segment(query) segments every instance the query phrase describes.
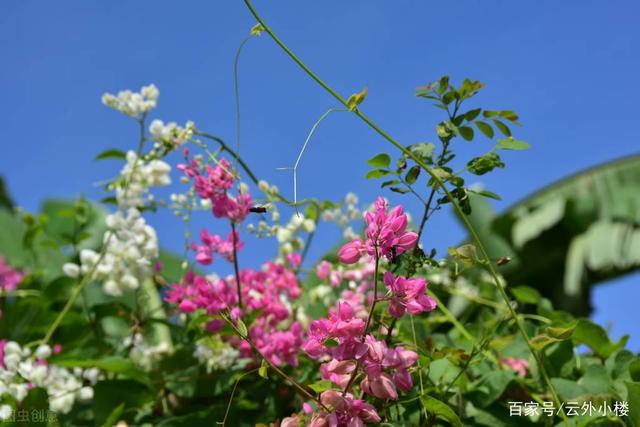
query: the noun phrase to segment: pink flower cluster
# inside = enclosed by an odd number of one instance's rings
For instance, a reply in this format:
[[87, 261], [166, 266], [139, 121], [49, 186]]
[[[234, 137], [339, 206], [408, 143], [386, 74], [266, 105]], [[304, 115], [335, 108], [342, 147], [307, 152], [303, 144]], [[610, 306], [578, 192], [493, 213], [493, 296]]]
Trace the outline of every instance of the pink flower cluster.
[[189, 160], [189, 151], [185, 148], [184, 153], [187, 163], [179, 164], [177, 168], [183, 171], [187, 177], [193, 179], [194, 183], [194, 187], [199, 196], [203, 199], [211, 201], [212, 211], [216, 218], [220, 218], [225, 217], [236, 223], [243, 221], [252, 206], [252, 197], [247, 193], [243, 193], [239, 191], [235, 197], [229, 195], [229, 191], [232, 187], [235, 180], [234, 173], [230, 163], [225, 159], [220, 159], [215, 167], [208, 165], [204, 168], [197, 160]]
[[384, 283], [388, 286], [392, 294], [389, 306], [389, 311], [391, 315], [397, 318], [401, 317], [407, 312], [410, 314], [417, 314], [434, 310], [436, 307], [436, 301], [432, 298], [426, 295], [427, 282], [421, 277], [411, 279], [400, 276], [394, 277], [391, 272], [385, 272], [383, 279]]
[[[284, 363], [298, 365], [296, 356], [303, 343], [303, 328], [297, 322], [293, 322], [286, 331], [280, 330], [280, 323], [290, 318], [292, 313], [286, 301], [297, 299], [301, 293], [297, 277], [287, 266], [268, 261], [259, 272], [248, 268], [240, 271], [241, 290], [244, 306], [244, 314], [239, 310], [235, 276], [213, 282], [192, 272], [187, 273], [180, 284], [172, 284], [165, 295], [165, 300], [177, 306], [182, 313], [191, 313], [199, 309], [214, 317], [227, 310], [231, 312], [231, 316], [236, 319], [244, 315], [253, 315], [257, 316], [249, 328], [249, 336], [264, 356], [277, 365]], [[250, 344], [231, 335], [227, 340], [238, 347], [243, 357], [252, 357]], [[220, 319], [213, 319], [207, 326], [208, 330], [213, 333], [221, 331], [224, 321]]]
[[412, 232], [406, 232], [407, 218], [401, 205], [394, 208], [388, 213], [388, 203], [380, 196], [374, 204], [375, 212], [367, 212], [365, 216], [366, 226], [365, 233], [367, 238], [364, 243], [360, 238], [346, 244], [339, 250], [338, 255], [341, 261], [346, 264], [352, 264], [356, 262], [366, 253], [373, 257], [384, 256], [390, 259], [404, 252], [414, 246], [417, 240], [417, 234]]
[[329, 362], [321, 364], [320, 370], [322, 378], [331, 381], [342, 388], [347, 386], [353, 372], [360, 363], [365, 368], [366, 376], [360, 384], [360, 388], [366, 393], [382, 399], [397, 399], [398, 395], [397, 390], [408, 391], [413, 385], [412, 378], [407, 369], [417, 361], [417, 354], [402, 347], [390, 349], [385, 342], [376, 340], [371, 334], [362, 339], [366, 322], [354, 316], [353, 310], [348, 303], [340, 302], [336, 312], [329, 312], [328, 319], [321, 319], [313, 322], [310, 327], [309, 336], [303, 347], [309, 356], [313, 358], [328, 355], [332, 358]]
[[25, 275], [22, 273], [14, 269], [9, 265], [6, 262], [4, 257], [0, 255], [0, 291], [14, 291], [17, 287], [23, 280]]
[[220, 255], [228, 261], [232, 262], [234, 257], [234, 239], [235, 241], [235, 253], [244, 247], [244, 243], [241, 241], [237, 232], [230, 232], [226, 239], [222, 239], [221, 235], [215, 234], [211, 234], [205, 229], [203, 229], [200, 234], [200, 239], [203, 244], [192, 243], [192, 248], [196, 253], [195, 260], [202, 265], [209, 265], [213, 260], [213, 254], [216, 253]]
[[320, 401], [332, 412], [328, 412], [321, 410], [315, 414], [308, 425], [310, 427], [364, 427], [365, 423], [378, 423], [382, 420], [373, 406], [360, 399], [354, 399], [350, 393], [343, 395], [335, 390], [327, 390], [320, 395]]

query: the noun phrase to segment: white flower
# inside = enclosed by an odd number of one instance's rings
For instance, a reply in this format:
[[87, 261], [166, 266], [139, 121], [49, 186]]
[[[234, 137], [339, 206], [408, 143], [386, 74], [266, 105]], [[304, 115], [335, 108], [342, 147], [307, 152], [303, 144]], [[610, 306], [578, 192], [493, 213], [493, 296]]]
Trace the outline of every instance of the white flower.
[[6, 404], [2, 404], [4, 405], [0, 405], [0, 420], [5, 420], [10, 419], [13, 413], [13, 410], [11, 406]]
[[71, 278], [76, 278], [79, 276], [80, 272], [80, 268], [77, 264], [73, 263], [67, 263], [63, 264], [62, 269], [65, 275]]
[[107, 106], [115, 109], [136, 119], [140, 118], [142, 114], [146, 113], [157, 106], [157, 99], [159, 96], [159, 90], [152, 84], [147, 86], [142, 87], [140, 93], [135, 93], [129, 90], [120, 91], [117, 95], [106, 93], [102, 96], [102, 103]]
[[303, 229], [308, 233], [311, 233], [315, 231], [316, 225], [314, 221], [310, 219], [305, 219], [302, 225]]
[[77, 396], [79, 400], [90, 400], [93, 398], [94, 392], [92, 387], [85, 386], [85, 387], [80, 388], [77, 393]]
[[38, 359], [46, 359], [51, 355], [52, 351], [50, 346], [45, 344], [43, 344], [38, 346], [35, 352], [35, 357]]

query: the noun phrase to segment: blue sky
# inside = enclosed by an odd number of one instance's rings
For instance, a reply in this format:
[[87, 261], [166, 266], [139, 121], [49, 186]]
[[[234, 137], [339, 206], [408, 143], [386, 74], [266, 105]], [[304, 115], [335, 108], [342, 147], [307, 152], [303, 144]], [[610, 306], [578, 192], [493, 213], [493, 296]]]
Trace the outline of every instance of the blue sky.
[[[459, 2], [326, 0], [322, 2], [283, 0], [275, 2], [256, 0], [255, 5], [275, 30], [302, 59], [344, 96], [368, 86], [369, 95], [362, 109], [404, 144], [434, 140], [433, 126], [441, 119], [440, 111], [413, 96], [415, 87], [449, 73], [455, 82], [468, 77], [486, 82], [487, 88], [477, 101], [487, 108], [510, 108], [518, 112], [524, 125], [516, 134], [532, 144], [532, 151], [506, 153], [507, 168], [481, 179], [487, 188], [502, 195], [504, 201], [494, 204], [499, 211], [541, 186], [577, 170], [638, 151], [637, 114], [640, 31], [640, 4], [631, 0], [605, 1], [463, 1]], [[0, 8], [0, 110], [1, 169], [18, 204], [33, 211], [46, 196], [72, 197], [83, 194], [96, 199], [103, 196], [95, 183], [118, 172], [114, 162], [94, 163], [91, 159], [106, 147], [130, 148], [136, 144], [135, 123], [100, 105], [100, 94], [154, 82], [162, 91], [156, 117], [181, 123], [193, 119], [198, 126], [233, 142], [235, 123], [232, 64], [237, 46], [255, 23], [242, 1], [142, 1], [76, 2], [60, 0], [55, 2], [3, 2]], [[336, 103], [295, 66], [266, 35], [249, 41], [242, 55], [239, 72], [243, 122], [242, 154], [258, 175], [286, 190], [291, 187], [291, 176], [274, 168], [291, 165], [314, 120]], [[300, 167], [300, 197], [340, 198], [353, 189], [365, 200], [371, 200], [380, 192], [376, 183], [363, 181], [368, 157], [391, 148], [352, 115], [334, 115], [321, 125]], [[614, 337], [633, 332], [632, 348], [640, 349], [636, 303], [640, 294], [639, 275], [600, 287], [593, 294], [596, 321], [612, 325]], [[425, 246], [439, 248], [441, 253], [465, 235], [449, 214], [443, 212], [428, 225]], [[183, 225], [168, 213], [151, 218], [165, 247], [180, 249]], [[456, 146], [462, 159], [487, 151], [489, 142], [480, 140]], [[310, 254], [319, 256], [337, 238], [337, 233], [327, 229]], [[255, 266], [263, 260], [266, 247], [258, 253], [245, 252], [246, 262]]]

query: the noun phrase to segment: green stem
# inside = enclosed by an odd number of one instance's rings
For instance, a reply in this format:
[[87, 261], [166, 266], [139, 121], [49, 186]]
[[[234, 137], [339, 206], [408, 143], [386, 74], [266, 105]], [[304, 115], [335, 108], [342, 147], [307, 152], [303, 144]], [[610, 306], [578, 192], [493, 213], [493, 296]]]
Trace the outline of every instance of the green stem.
[[[297, 206], [297, 171], [299, 164], [306, 149], [311, 139], [317, 128], [323, 120], [327, 118], [331, 113], [336, 112], [347, 112], [350, 110], [344, 109], [339, 109], [331, 108], [324, 112], [320, 117], [313, 125], [309, 132], [301, 149], [296, 160], [295, 164], [292, 169], [293, 171], [293, 178], [294, 200], [294, 206], [297, 214], [298, 213]], [[281, 168], [284, 169], [291, 169], [289, 168]]]
[[[562, 408], [561, 402], [544, 366], [541, 355], [533, 347], [523, 325], [512, 306], [510, 300], [486, 250], [473, 226], [444, 184], [441, 178], [434, 172], [418, 157], [402, 145], [356, 108], [351, 111], [381, 136], [401, 151], [408, 157], [425, 170], [442, 190], [451, 202], [457, 214], [464, 224], [478, 248], [495, 283], [512, 317], [515, 321], [519, 331], [525, 340], [530, 351], [536, 360], [543, 378], [553, 397], [555, 404]], [[311, 70], [282, 42], [262, 19], [254, 8], [249, 0], [243, 0], [252, 14], [272, 38], [285, 52], [295, 62], [315, 81], [348, 109], [347, 101], [329, 86]], [[562, 416], [566, 424], [569, 424], [566, 415], [562, 410]]]
[[[240, 145], [241, 123], [241, 113], [240, 104], [239, 87], [238, 70], [239, 60], [242, 49], [247, 42], [251, 39], [252, 35], [250, 34], [243, 39], [236, 52], [234, 63], [234, 91], [236, 106], [236, 149], [239, 154], [240, 150]], [[238, 161], [239, 157], [236, 157], [236, 161]]]
[[[84, 275], [79, 283], [73, 291], [70, 297], [60, 313], [49, 328], [43, 339], [38, 342], [40, 344], [45, 344], [50, 340], [62, 321], [86, 286], [92, 279], [95, 271], [106, 255], [106, 250], [114, 234], [113, 230], [110, 230], [97, 259], [92, 268]], [[146, 113], [138, 120], [140, 131], [140, 137], [136, 153], [137, 158], [125, 183], [125, 187], [124, 198], [126, 198], [130, 187], [131, 180], [137, 169], [137, 166], [141, 156], [145, 140], [145, 123]]]

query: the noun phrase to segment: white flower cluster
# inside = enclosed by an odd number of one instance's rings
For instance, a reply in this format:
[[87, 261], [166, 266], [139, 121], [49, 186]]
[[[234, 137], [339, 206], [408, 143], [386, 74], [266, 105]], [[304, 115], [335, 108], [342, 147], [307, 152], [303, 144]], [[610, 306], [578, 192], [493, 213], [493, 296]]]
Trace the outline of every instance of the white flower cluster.
[[151, 84], [141, 88], [140, 92], [133, 92], [129, 90], [120, 91], [117, 95], [106, 93], [102, 96], [102, 103], [107, 106], [115, 109], [136, 119], [140, 119], [142, 115], [147, 113], [151, 110], [156, 107], [159, 94], [158, 88], [155, 85]]
[[202, 364], [205, 366], [207, 373], [211, 373], [214, 370], [227, 370], [232, 367], [238, 358], [240, 353], [235, 349], [226, 343], [220, 341], [213, 343], [206, 341], [208, 342], [197, 342], [193, 355]]
[[151, 122], [149, 127], [149, 131], [153, 140], [157, 142], [169, 145], [182, 145], [192, 138], [195, 130], [195, 124], [191, 121], [187, 122], [184, 127], [180, 127], [174, 122], [164, 123], [162, 120], [156, 119]]
[[150, 187], [155, 187], [166, 186], [172, 183], [170, 176], [171, 166], [162, 160], [154, 159], [147, 162], [137, 156], [135, 152], [129, 151], [126, 157], [127, 162], [121, 170], [120, 176], [124, 183], [116, 188], [116, 198], [119, 208], [123, 209], [131, 207], [140, 207], [144, 205], [144, 197], [149, 191]]
[[126, 348], [130, 348], [129, 357], [140, 367], [147, 371], [151, 370], [154, 364], [169, 354], [170, 349], [167, 343], [162, 342], [157, 345], [152, 345], [148, 344], [140, 333], [136, 333], [132, 336], [127, 337], [123, 340], [123, 344]]
[[358, 236], [353, 230], [352, 227], [348, 225], [351, 221], [359, 220], [363, 217], [363, 213], [357, 206], [359, 201], [357, 195], [350, 192], [345, 197], [344, 202], [341, 206], [323, 211], [322, 216], [323, 221], [334, 222], [343, 229], [343, 237], [347, 240], [352, 240]]
[[80, 253], [81, 266], [80, 271], [85, 274], [94, 269], [94, 278], [103, 282], [103, 289], [106, 294], [114, 296], [121, 296], [125, 291], [138, 289], [140, 281], [146, 279], [152, 273], [152, 261], [159, 256], [158, 240], [154, 229], [146, 223], [138, 210], [134, 208], [128, 208], [126, 216], [120, 211], [107, 216], [106, 222], [110, 230], [105, 233], [105, 253], [101, 260], [99, 254], [90, 249], [83, 249]]
[[94, 269], [93, 278], [102, 281], [105, 293], [114, 296], [121, 296], [124, 291], [137, 289], [141, 281], [147, 278], [151, 273], [152, 261], [159, 256], [159, 247], [156, 232], [145, 220], [138, 209], [144, 205], [144, 198], [152, 187], [168, 185], [172, 182], [169, 176], [170, 166], [161, 160], [152, 160], [147, 163], [131, 151], [127, 155], [127, 162], [121, 172], [121, 183], [116, 190], [116, 198], [119, 210], [107, 216], [106, 223], [109, 229], [104, 235], [105, 253], [102, 259], [96, 251], [89, 249], [82, 250], [80, 254], [81, 267], [71, 263], [64, 264], [63, 270], [69, 277], [77, 277], [80, 273], [87, 274]]
[[[3, 359], [0, 365], [0, 398], [7, 394], [11, 396], [19, 403], [23, 401], [31, 388], [36, 387], [44, 389], [48, 393], [50, 410], [59, 413], [69, 413], [76, 400], [85, 401], [93, 399], [93, 386], [101, 377], [101, 373], [97, 368], [83, 369], [77, 368], [72, 371], [46, 362], [53, 350], [47, 345], [40, 345], [33, 354], [27, 347], [23, 348], [16, 342], [10, 341], [5, 343], [2, 350]], [[11, 417], [13, 410], [11, 406], [5, 404], [0, 406], [0, 419], [4, 420]]]

